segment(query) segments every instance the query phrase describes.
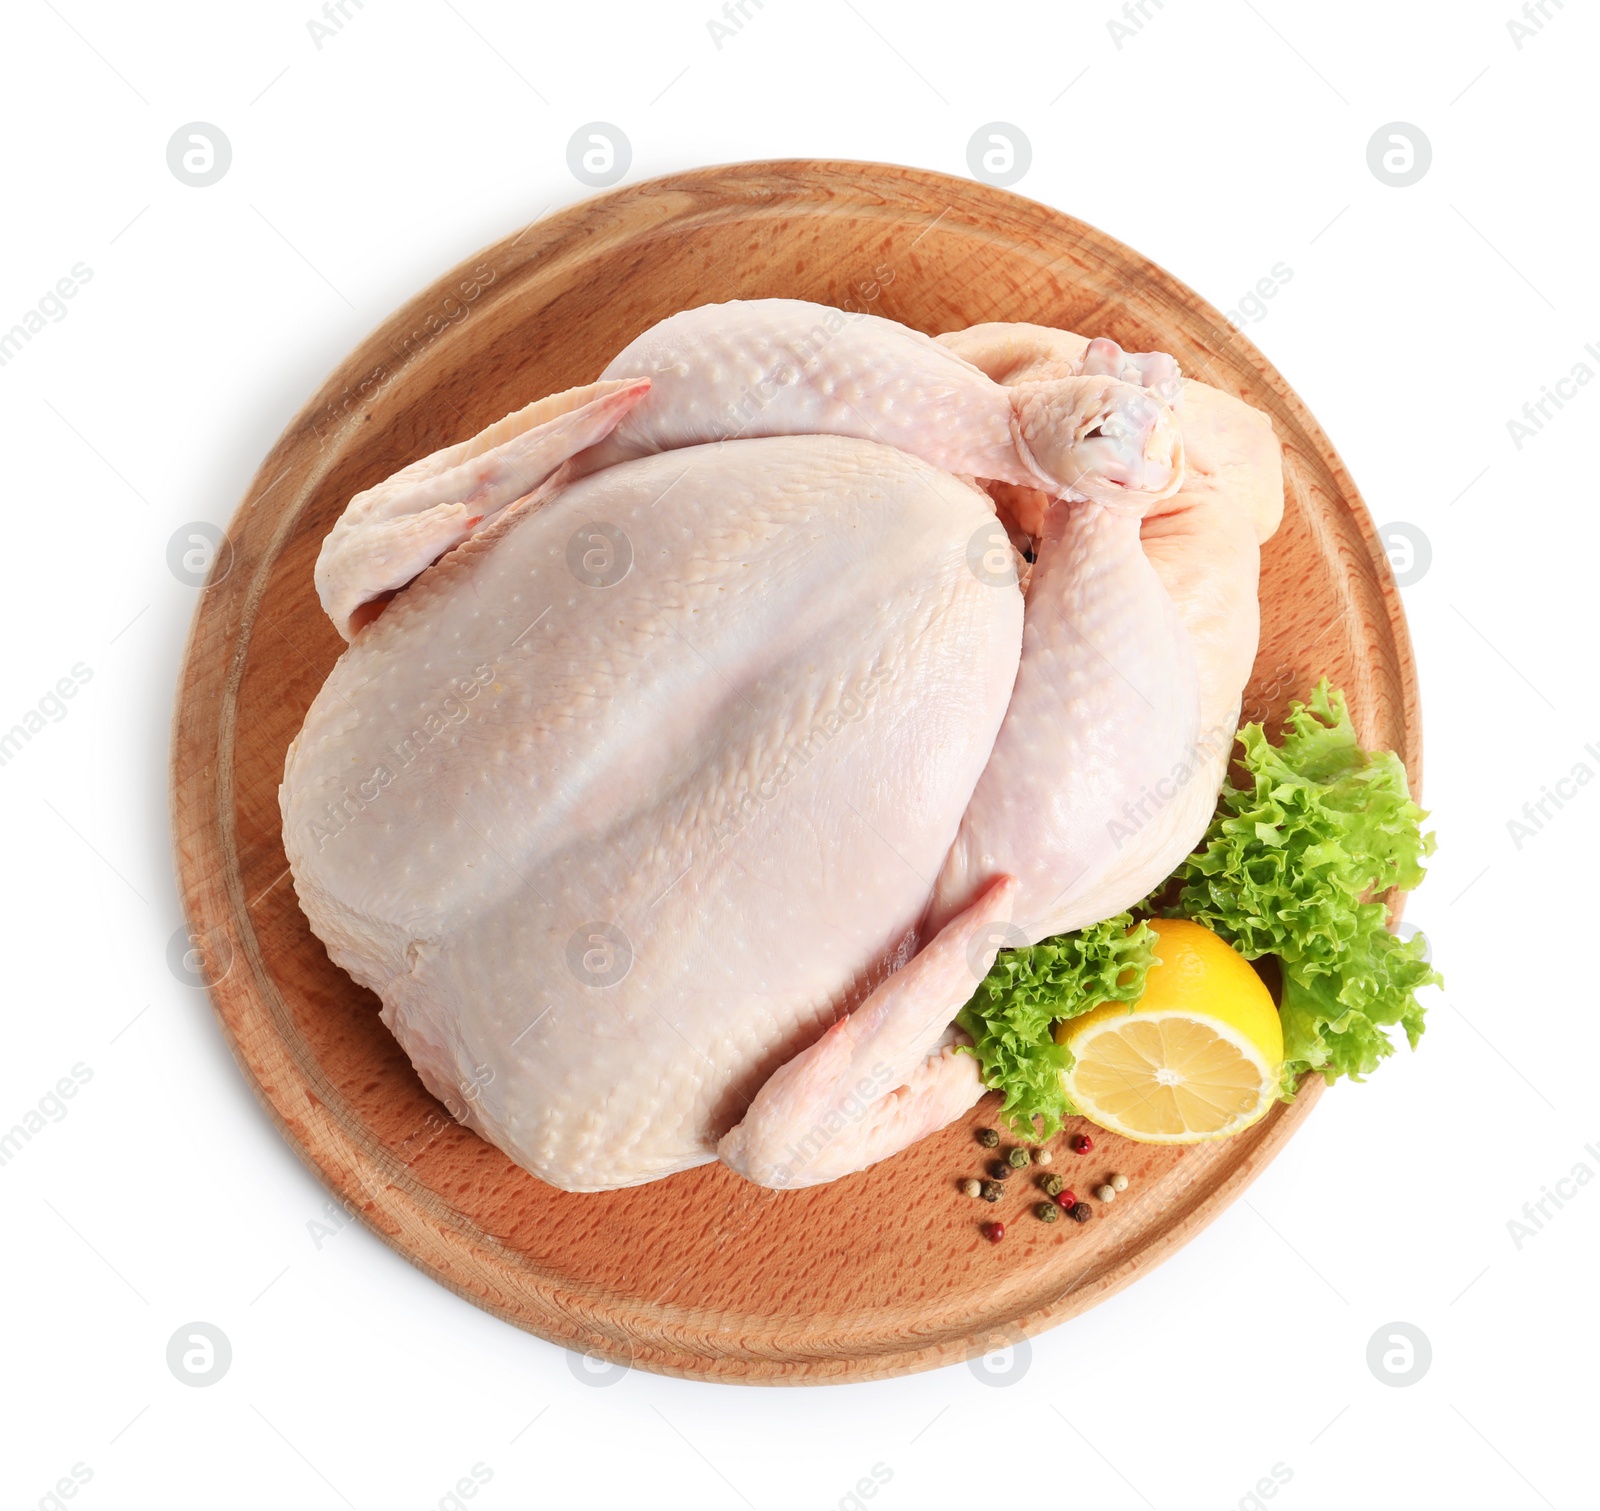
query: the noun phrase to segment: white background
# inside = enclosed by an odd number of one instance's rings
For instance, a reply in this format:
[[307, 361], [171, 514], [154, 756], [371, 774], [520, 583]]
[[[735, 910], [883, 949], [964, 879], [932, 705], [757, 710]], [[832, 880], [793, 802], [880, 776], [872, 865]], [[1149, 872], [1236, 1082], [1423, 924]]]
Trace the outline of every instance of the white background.
[[[317, 47], [310, 0], [240, 6], [17, 0], [5, 8], [0, 331], [82, 262], [93, 277], [0, 371], [6, 558], [0, 727], [10, 727], [80, 661], [93, 679], [0, 773], [8, 954], [0, 1128], [24, 1117], [76, 1063], [93, 1077], [0, 1172], [5, 1243], [0, 1478], [7, 1506], [36, 1507], [79, 1464], [78, 1507], [438, 1507], [476, 1463], [492, 1475], [469, 1504], [850, 1508], [853, 1484], [881, 1465], [876, 1507], [1058, 1505], [1224, 1511], [1283, 1465], [1275, 1507], [1594, 1507], [1597, 1181], [1518, 1246], [1507, 1223], [1580, 1160], [1600, 1174], [1590, 848], [1600, 836], [1600, 785], [1587, 787], [1519, 848], [1507, 822], [1580, 761], [1600, 772], [1593, 671], [1596, 389], [1588, 387], [1518, 448], [1506, 424], [1600, 342], [1594, 282], [1594, 13], [1570, 3], [1516, 41], [1504, 3], [1299, 6], [1280, 0], [1172, 0], [1114, 41], [1111, 0], [985, 7], [982, 21], [909, 0], [770, 0], [717, 48], [710, 0], [532, 9], [496, 0], [370, 0]], [[167, 540], [188, 521], [225, 522], [270, 442], [331, 367], [396, 304], [483, 244], [589, 192], [566, 169], [567, 139], [588, 121], [615, 122], [633, 143], [632, 179], [718, 161], [806, 154], [897, 161], [961, 174], [977, 126], [1011, 121], [1033, 144], [1022, 192], [1109, 230], [1228, 310], [1280, 261], [1293, 276], [1245, 327], [1305, 398], [1347, 460], [1377, 519], [1419, 527], [1432, 564], [1404, 593], [1421, 667], [1437, 863], [1411, 908], [1446, 975], [1422, 1050], [1332, 1094], [1246, 1197], [1168, 1264], [1092, 1313], [1034, 1340], [1031, 1367], [1010, 1389], [991, 1389], [964, 1366], [881, 1384], [802, 1390], [718, 1388], [630, 1373], [604, 1390], [580, 1382], [563, 1353], [453, 1298], [353, 1224], [315, 1242], [325, 1196], [256, 1107], [200, 994], [169, 972], [165, 948], [180, 920], [168, 849], [167, 742], [172, 686], [196, 594], [167, 570]], [[164, 1362], [169, 1335], [200, 1318], [232, 1340], [232, 1368], [214, 1387], [186, 1388]], [[208, 189], [179, 183], [165, 161], [172, 132], [199, 119], [227, 133], [233, 166]], [[1401, 1319], [1431, 1340], [1432, 1368], [1407, 1389], [1380, 1384], [1365, 1362], [1369, 1337]], [[1394, 120], [1422, 128], [1434, 157], [1420, 183], [1395, 189], [1368, 170], [1368, 138]]]

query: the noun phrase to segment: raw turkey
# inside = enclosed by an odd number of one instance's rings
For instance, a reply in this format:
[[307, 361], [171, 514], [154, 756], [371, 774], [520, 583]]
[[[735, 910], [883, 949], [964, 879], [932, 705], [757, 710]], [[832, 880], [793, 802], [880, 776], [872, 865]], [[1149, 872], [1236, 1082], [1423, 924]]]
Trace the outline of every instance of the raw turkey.
[[1200, 836], [1214, 804], [1257, 639], [1258, 551], [1282, 513], [1280, 449], [1263, 414], [1180, 375], [1171, 359], [1032, 325], [983, 325], [934, 340], [888, 320], [795, 301], [763, 300], [700, 307], [661, 321], [617, 356], [596, 383], [538, 401], [355, 497], [325, 543], [316, 571], [322, 603], [349, 642], [289, 751], [279, 801], [301, 908], [336, 963], [371, 990], [426, 1085], [458, 1116], [539, 1178], [576, 1192], [636, 1184], [718, 1158], [763, 1186], [807, 1186], [865, 1168], [961, 1115], [984, 1090], [952, 1020], [1004, 945], [1034, 941], [1120, 912], [1168, 874]]

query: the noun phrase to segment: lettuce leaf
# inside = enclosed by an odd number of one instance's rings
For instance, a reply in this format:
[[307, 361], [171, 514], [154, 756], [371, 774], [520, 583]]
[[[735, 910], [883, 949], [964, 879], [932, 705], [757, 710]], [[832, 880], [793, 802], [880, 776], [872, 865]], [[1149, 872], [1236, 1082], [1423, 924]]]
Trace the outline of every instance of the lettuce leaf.
[[1282, 978], [1281, 1019], [1286, 1047], [1279, 1094], [1289, 1100], [1304, 1072], [1361, 1080], [1395, 1049], [1388, 1029], [1399, 1027], [1414, 1049], [1425, 1025], [1417, 990], [1443, 980], [1427, 961], [1424, 936], [1402, 940], [1388, 930], [1384, 893], [1417, 887], [1436, 840], [1420, 828], [1427, 814], [1411, 801], [1405, 769], [1396, 754], [1361, 750], [1342, 694], [1322, 679], [1306, 704], [1292, 705], [1281, 745], [1273, 746], [1258, 723], [1239, 730], [1241, 782], [1229, 778], [1202, 843], [1165, 884], [1132, 911], [1025, 949], [1004, 950], [956, 1022], [971, 1038], [985, 1086], [1005, 1092], [1001, 1115], [1020, 1135], [1049, 1137], [1071, 1112], [1059, 1075], [1072, 1064], [1071, 1052], [1053, 1042], [1054, 1025], [1112, 1000], [1136, 1002], [1154, 957], [1155, 933], [1135, 915], [1190, 917], [1232, 943], [1246, 958], [1277, 957]]
[[1344, 696], [1322, 679], [1307, 704], [1292, 705], [1281, 746], [1273, 747], [1258, 723], [1239, 732], [1244, 782], [1224, 784], [1216, 814], [1199, 848], [1174, 875], [1177, 890], [1163, 913], [1194, 919], [1229, 941], [1248, 959], [1274, 954], [1282, 966], [1285, 1055], [1280, 1094], [1289, 1098], [1302, 1072], [1317, 1070], [1330, 1082], [1343, 1075], [1359, 1081], [1395, 1048], [1384, 1029], [1399, 1025], [1413, 1048], [1423, 1030], [1424, 1011], [1414, 995], [1420, 987], [1443, 981], [1423, 957], [1427, 943], [1419, 933], [1404, 941], [1389, 932], [1382, 895], [1392, 888], [1414, 889], [1425, 876], [1421, 860], [1434, 852], [1435, 836], [1420, 829], [1426, 813], [1411, 801], [1404, 766], [1393, 752], [1363, 752], [1356, 739]]
[[955, 1020], [974, 1042], [965, 1050], [977, 1056], [985, 1086], [1005, 1092], [1001, 1116], [1021, 1136], [1045, 1138], [1059, 1131], [1071, 1109], [1062, 1086], [1061, 1072], [1072, 1065], [1071, 1052], [1054, 1042], [1052, 1031], [1056, 1022], [1085, 1013], [1107, 1001], [1135, 1002], [1143, 992], [1146, 975], [1154, 959], [1155, 932], [1144, 922], [1137, 922], [1126, 912], [1084, 929], [1053, 937], [1027, 948], [1003, 949], [977, 991]]

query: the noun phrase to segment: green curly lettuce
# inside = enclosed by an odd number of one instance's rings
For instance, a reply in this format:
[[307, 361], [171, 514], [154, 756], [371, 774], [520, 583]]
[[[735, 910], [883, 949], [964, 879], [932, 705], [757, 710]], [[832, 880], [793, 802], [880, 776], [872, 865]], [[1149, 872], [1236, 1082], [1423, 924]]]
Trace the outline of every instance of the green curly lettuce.
[[988, 974], [955, 1020], [974, 1042], [964, 1048], [977, 1057], [984, 1085], [1005, 1092], [1000, 1116], [1021, 1136], [1046, 1138], [1059, 1131], [1071, 1109], [1064, 1091], [1061, 1072], [1072, 1065], [1071, 1052], [1054, 1042], [1053, 1027], [1058, 1022], [1087, 1012], [1107, 1001], [1134, 1002], [1143, 994], [1145, 978], [1154, 959], [1155, 931], [1125, 912], [1087, 928], [1050, 938], [1030, 947], [1001, 950]]
[[1306, 704], [1292, 704], [1281, 745], [1272, 746], [1258, 723], [1239, 731], [1244, 782], [1225, 784], [1212, 822], [1200, 846], [1175, 873], [1165, 914], [1193, 919], [1228, 940], [1248, 959], [1276, 955], [1283, 977], [1281, 1016], [1286, 1047], [1280, 1093], [1287, 1099], [1305, 1071], [1360, 1080], [1395, 1049], [1386, 1029], [1399, 1025], [1413, 1049], [1424, 1028], [1424, 1012], [1414, 993], [1443, 980], [1425, 959], [1426, 941], [1419, 933], [1404, 941], [1389, 931], [1383, 893], [1416, 888], [1425, 874], [1420, 861], [1435, 850], [1435, 836], [1420, 829], [1427, 814], [1410, 799], [1405, 769], [1395, 753], [1360, 749], [1343, 695], [1322, 679]]
[[1241, 782], [1227, 781], [1202, 844], [1158, 890], [1132, 911], [1025, 949], [1004, 950], [956, 1022], [969, 1035], [985, 1086], [1004, 1092], [1002, 1117], [1023, 1136], [1050, 1137], [1072, 1111], [1060, 1075], [1073, 1064], [1070, 1051], [1054, 1042], [1054, 1025], [1110, 1001], [1137, 1002], [1154, 959], [1155, 933], [1135, 916], [1155, 914], [1191, 918], [1233, 944], [1247, 959], [1276, 956], [1282, 979], [1281, 1019], [1286, 1047], [1279, 1093], [1288, 1100], [1304, 1072], [1361, 1080], [1395, 1049], [1387, 1030], [1399, 1026], [1414, 1049], [1425, 1025], [1417, 990], [1443, 980], [1425, 959], [1426, 941], [1419, 933], [1404, 941], [1388, 931], [1384, 894], [1417, 887], [1436, 842], [1420, 828], [1427, 815], [1410, 798], [1405, 769], [1396, 754], [1361, 750], [1342, 694], [1322, 679], [1306, 704], [1292, 704], [1281, 745], [1271, 745], [1259, 723], [1239, 730]]

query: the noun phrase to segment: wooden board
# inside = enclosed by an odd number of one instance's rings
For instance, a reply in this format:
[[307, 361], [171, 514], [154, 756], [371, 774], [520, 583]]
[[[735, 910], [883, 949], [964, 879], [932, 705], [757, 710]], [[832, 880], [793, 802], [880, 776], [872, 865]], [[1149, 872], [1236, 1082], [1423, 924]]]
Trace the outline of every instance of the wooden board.
[[954, 1182], [980, 1166], [973, 1129], [994, 1120], [994, 1097], [956, 1125], [871, 1170], [821, 1188], [774, 1194], [713, 1165], [628, 1191], [574, 1196], [545, 1186], [453, 1121], [425, 1091], [378, 1017], [378, 1002], [333, 967], [302, 917], [286, 874], [276, 798], [286, 748], [343, 645], [315, 601], [311, 569], [322, 539], [352, 493], [538, 396], [589, 381], [637, 333], [680, 308], [737, 297], [791, 296], [880, 313], [932, 334], [995, 318], [1040, 322], [1174, 354], [1185, 370], [1268, 411], [1286, 448], [1288, 512], [1263, 561], [1263, 638], [1246, 716], [1274, 716], [1325, 672], [1348, 691], [1364, 742], [1399, 749], [1419, 782], [1420, 740], [1415, 673], [1396, 588], [1365, 508], [1334, 450], [1283, 378], [1209, 304], [1139, 255], [1071, 217], [997, 189], [924, 171], [849, 162], [787, 161], [707, 169], [626, 187], [536, 222], [465, 262], [386, 321], [334, 372], [274, 446], [236, 515], [191, 629], [174, 718], [173, 797], [177, 866], [194, 937], [213, 981], [211, 995], [242, 1070], [290, 1143], [344, 1204], [396, 1250], [452, 1290], [520, 1327], [567, 1346], [673, 1375], [746, 1382], [812, 1382], [883, 1377], [961, 1360], [1084, 1311], [1174, 1251], [1237, 1196], [1310, 1113], [1320, 1082], [1235, 1141], [1183, 1150], [1143, 1148], [1098, 1132], [1091, 1157], [1059, 1153], [1056, 1166], [1081, 1187], [1115, 1169], [1130, 1176], [1130, 1191], [1086, 1225], [1038, 1223], [1019, 1193], [999, 1205], [1010, 1234], [995, 1247], [978, 1230], [998, 1210], [960, 1196]]

